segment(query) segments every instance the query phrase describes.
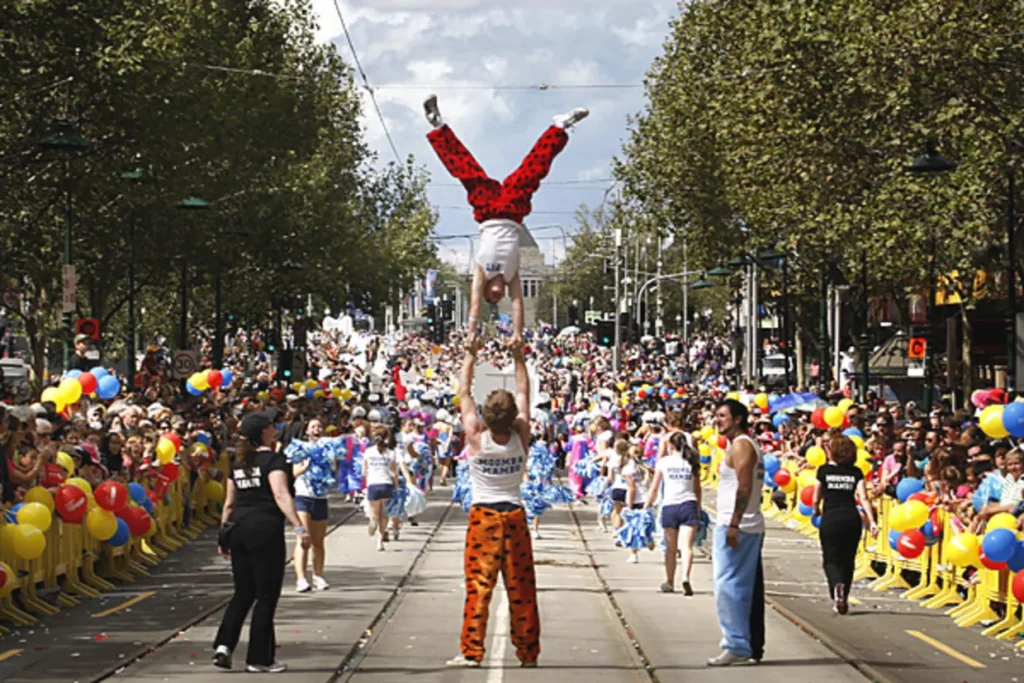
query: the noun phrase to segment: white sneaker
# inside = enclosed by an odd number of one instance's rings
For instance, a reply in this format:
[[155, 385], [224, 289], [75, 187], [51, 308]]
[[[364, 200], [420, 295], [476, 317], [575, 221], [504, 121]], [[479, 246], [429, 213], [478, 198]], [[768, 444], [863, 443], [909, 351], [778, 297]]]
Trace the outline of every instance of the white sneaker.
[[635, 564], [639, 563], [639, 558], [638, 554], [632, 553], [627, 557], [626, 563]]
[[375, 518], [371, 517], [368, 523], [368, 535], [372, 537], [376, 533], [378, 529], [378, 523]]
[[232, 652], [225, 644], [217, 647], [213, 660], [214, 665], [219, 668], [229, 670], [232, 668]]
[[305, 579], [298, 579], [296, 585], [296, 593], [309, 593], [312, 589], [311, 584]]
[[322, 576], [314, 575], [312, 582], [313, 589], [317, 591], [324, 591], [329, 588], [329, 584]]
[[584, 119], [589, 115], [589, 110], [585, 108], [576, 108], [565, 114], [556, 115], [554, 118], [554, 125], [563, 129], [568, 129]]
[[382, 552], [385, 551], [385, 544], [383, 539], [378, 538], [377, 545], [377, 550]]
[[533, 539], [538, 540], [542, 538], [540, 533], [539, 530], [532, 530], [531, 534]]
[[603, 519], [599, 519], [598, 524], [598, 530], [603, 533], [607, 533], [607, 526]]
[[445, 666], [455, 668], [459, 667], [464, 668], [476, 668], [480, 667], [480, 663], [478, 660], [468, 659], [461, 654], [447, 661]]
[[424, 108], [426, 117], [429, 123], [435, 128], [442, 127], [443, 123], [439, 109], [436, 94], [431, 94], [424, 102]]
[[721, 667], [738, 665], [743, 664], [749, 664], [751, 660], [749, 658], [740, 656], [728, 651], [723, 650], [719, 656], [707, 660], [707, 666], [712, 667]]
[[397, 541], [399, 540], [400, 532], [399, 528], [395, 528], [392, 532], [394, 540]]
[[281, 673], [286, 672], [288, 668], [286, 663], [281, 662], [275, 662], [269, 666], [255, 665], [247, 665], [247, 673]]

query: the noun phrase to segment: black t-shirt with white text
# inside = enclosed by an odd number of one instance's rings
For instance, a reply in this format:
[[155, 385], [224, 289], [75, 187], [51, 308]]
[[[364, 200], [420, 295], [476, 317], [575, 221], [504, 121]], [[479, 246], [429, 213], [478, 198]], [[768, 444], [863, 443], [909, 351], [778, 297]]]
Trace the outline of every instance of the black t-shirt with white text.
[[288, 478], [290, 491], [293, 486], [290, 466], [282, 453], [276, 453], [268, 449], [259, 449], [255, 458], [255, 465], [251, 470], [246, 468], [244, 462], [232, 462], [231, 476], [236, 490], [236, 505], [231, 517], [232, 522], [249, 526], [253, 523], [275, 523], [282, 526], [285, 518], [276, 503], [269, 481], [270, 472], [279, 470], [285, 472]]
[[837, 465], [829, 463], [820, 467], [817, 473], [817, 479], [821, 484], [823, 503], [823, 515], [841, 515], [859, 516], [856, 506], [856, 491], [858, 483], [864, 478], [862, 471], [853, 465]]

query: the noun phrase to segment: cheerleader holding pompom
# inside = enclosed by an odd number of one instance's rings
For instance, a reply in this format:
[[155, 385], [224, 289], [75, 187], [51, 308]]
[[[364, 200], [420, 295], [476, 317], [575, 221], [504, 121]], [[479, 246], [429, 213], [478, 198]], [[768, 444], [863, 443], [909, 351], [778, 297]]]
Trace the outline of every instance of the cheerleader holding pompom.
[[[532, 534], [533, 538], [540, 539], [539, 525], [541, 516], [551, 507], [556, 504], [573, 502], [575, 498], [573, 491], [567, 486], [552, 484], [557, 461], [544, 440], [537, 439], [531, 444], [525, 478], [520, 490], [527, 515], [527, 520], [533, 527]], [[539, 434], [538, 425], [534, 425], [534, 438]]]
[[395, 494], [398, 483], [396, 457], [393, 449], [395, 445], [393, 436], [387, 427], [380, 425], [373, 429], [373, 445], [366, 450], [362, 459], [361, 474], [367, 485], [367, 504], [369, 508], [369, 519], [368, 532], [371, 537], [379, 533], [376, 550], [384, 552], [387, 539], [386, 507]]
[[661, 511], [661, 525], [663, 529], [666, 547], [664, 558], [666, 575], [666, 581], [661, 586], [661, 592], [673, 593], [677, 558], [677, 547], [681, 550], [683, 573], [682, 587], [685, 595], [692, 596], [693, 592], [690, 582], [694, 544], [700, 527], [707, 528], [706, 522], [702, 522], [701, 499], [700, 470], [699, 454], [689, 446], [684, 433], [676, 431], [669, 436], [666, 454], [658, 460], [650, 490], [646, 498], [646, 510], [651, 510], [658, 493], [659, 486], [664, 483]]
[[[652, 477], [652, 470], [644, 463], [644, 449], [639, 445], [627, 446], [627, 458], [621, 470], [621, 478], [626, 486], [626, 498], [622, 513], [619, 540], [623, 546], [629, 549], [628, 563], [639, 563], [638, 550], [645, 547], [653, 550], [654, 546], [655, 521], [653, 511], [645, 508], [644, 501], [647, 499]], [[616, 444], [617, 448], [625, 442], [621, 441]], [[630, 521], [627, 529], [627, 513]]]

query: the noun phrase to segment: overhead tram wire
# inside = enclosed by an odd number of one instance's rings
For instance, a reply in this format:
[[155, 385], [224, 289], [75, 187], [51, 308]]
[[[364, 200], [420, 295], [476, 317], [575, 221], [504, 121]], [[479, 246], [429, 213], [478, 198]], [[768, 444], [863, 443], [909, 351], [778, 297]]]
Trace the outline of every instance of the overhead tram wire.
[[397, 149], [382, 113], [373, 90], [364, 71], [355, 48], [342, 13], [338, 0], [333, 0], [333, 4], [342, 27], [344, 35], [352, 53], [355, 65], [365, 88], [370, 98], [385, 135], [396, 159], [400, 165], [403, 161]]

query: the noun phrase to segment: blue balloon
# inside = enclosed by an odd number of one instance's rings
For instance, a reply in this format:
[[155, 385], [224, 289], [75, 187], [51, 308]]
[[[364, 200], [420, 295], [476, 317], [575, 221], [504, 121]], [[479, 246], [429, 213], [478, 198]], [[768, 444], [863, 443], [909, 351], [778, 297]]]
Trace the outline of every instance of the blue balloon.
[[138, 505], [143, 505], [148, 500], [148, 496], [144, 487], [140, 484], [135, 482], [128, 483], [128, 490], [131, 500]]
[[121, 383], [116, 377], [109, 375], [105, 375], [98, 379], [96, 393], [101, 399], [110, 400], [116, 397], [121, 390]]
[[306, 392], [305, 393], [305, 397], [308, 399], [312, 399], [314, 396], [315, 390], [311, 388], [307, 388]]
[[804, 517], [812, 517], [814, 514], [814, 507], [808, 506], [801, 502], [798, 507], [800, 514]]
[[195, 396], [199, 396], [203, 394], [203, 391], [198, 389], [188, 380], [186, 383], [186, 389], [190, 395]]
[[1003, 411], [1002, 421], [1004, 427], [1013, 437], [1018, 438], [1024, 437], [1024, 402], [1015, 401], [1006, 405]]
[[211, 446], [211, 437], [209, 433], [203, 432], [199, 432], [197, 435], [197, 441], [207, 446]]
[[7, 522], [13, 524], [17, 524], [17, 513], [26, 503], [18, 503], [10, 508], [6, 514]]
[[704, 465], [706, 465], [710, 464], [712, 460], [712, 456], [700, 456], [700, 463]]
[[1024, 570], [1024, 541], [1019, 541], [1016, 546], [1014, 553], [1008, 561], [1006, 562], [1009, 569], [1015, 573]]
[[922, 480], [915, 478], [904, 478], [897, 484], [896, 491], [897, 497], [900, 503], [904, 503], [914, 494], [923, 490], [925, 486]]
[[921, 530], [925, 537], [927, 546], [932, 546], [938, 543], [941, 539], [941, 529], [939, 529], [937, 533], [930, 519], [921, 529]]
[[812, 525], [816, 528], [820, 529], [821, 521], [821, 516], [817, 515], [816, 515], [811, 518]]
[[888, 537], [890, 548], [895, 551], [898, 550], [898, 541], [902, 533], [895, 530], [891, 530]]
[[228, 387], [231, 383], [233, 379], [233, 373], [227, 369], [222, 369], [221, 372], [223, 380], [221, 385], [222, 389]]
[[123, 519], [117, 518], [117, 530], [114, 535], [107, 542], [110, 546], [119, 547], [124, 545], [130, 540], [130, 531], [128, 525]]
[[149, 514], [153, 515], [153, 504], [151, 499], [147, 496], [145, 500], [140, 504]]
[[766, 477], [764, 481], [765, 485], [774, 490], [778, 488], [778, 486], [772, 477]]
[[1018, 544], [1016, 536], [1012, 531], [1000, 528], [988, 532], [984, 537], [982, 543], [982, 549], [985, 555], [993, 563], [1008, 562], [1015, 554]]
[[779, 412], [775, 414], [772, 419], [773, 425], [777, 428], [783, 424], [788, 422], [790, 418], [784, 413]]
[[773, 477], [780, 467], [780, 462], [777, 456], [772, 454], [768, 454], [763, 457], [763, 462], [767, 478]]
[[76, 369], [72, 369], [65, 373], [65, 378], [73, 379], [78, 377], [83, 374], [81, 370]]
[[90, 375], [91, 374], [98, 380], [102, 379], [102, 378], [110, 375], [103, 367], [98, 366], [89, 370]]
[[863, 433], [860, 429], [853, 427], [845, 429], [842, 433], [843, 435], [848, 437], [852, 436], [856, 436], [862, 439], [865, 437]]

